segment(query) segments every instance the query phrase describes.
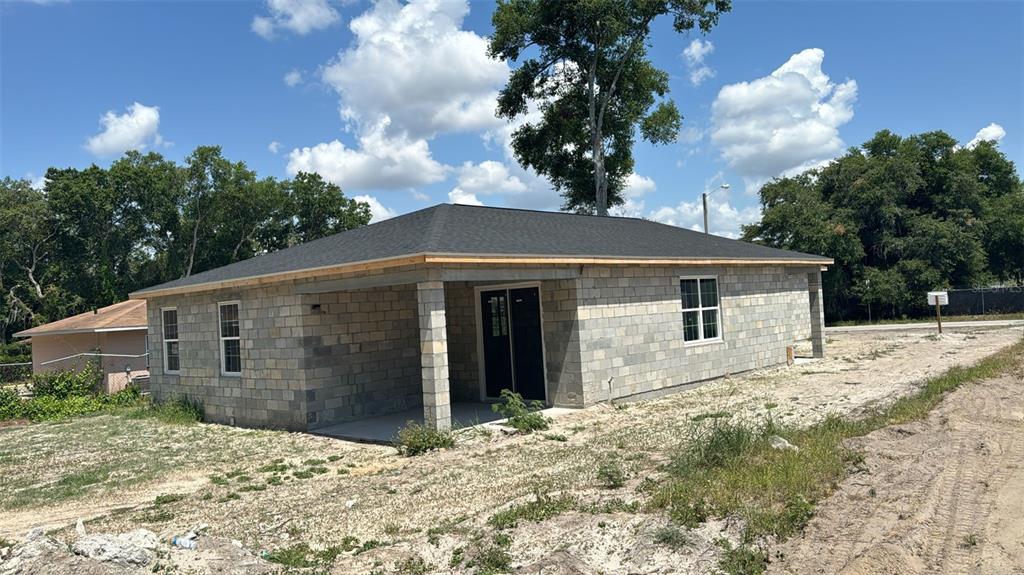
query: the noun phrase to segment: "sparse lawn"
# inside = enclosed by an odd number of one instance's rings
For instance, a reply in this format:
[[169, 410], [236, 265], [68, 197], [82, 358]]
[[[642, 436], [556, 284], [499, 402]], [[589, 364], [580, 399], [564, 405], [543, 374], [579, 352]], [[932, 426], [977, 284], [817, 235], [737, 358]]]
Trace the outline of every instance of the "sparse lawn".
[[[584, 548], [603, 536], [602, 551], [628, 563], [636, 544], [656, 548], [674, 567], [684, 557], [710, 553], [726, 558], [721, 567], [737, 573], [763, 562], [756, 546], [698, 536], [686, 526], [726, 513], [748, 519], [747, 543], [765, 534], [790, 535], [809, 517], [815, 503], [858, 459], [840, 446], [843, 439], [881, 425], [916, 418], [927, 412], [951, 386], [1001, 370], [1013, 353], [1024, 354], [1022, 343], [975, 367], [949, 372], [909, 399], [897, 399], [918, 388], [899, 367], [919, 360], [918, 373], [937, 374], [957, 363], [971, 364], [1020, 338], [1019, 331], [1003, 330], [931, 340], [920, 335], [837, 335], [829, 359], [812, 365], [768, 370], [712, 383], [690, 392], [616, 408], [601, 406], [555, 419], [547, 432], [520, 434], [457, 433], [451, 447], [426, 440], [423, 455], [403, 458], [393, 447], [359, 444], [302, 434], [185, 422], [123, 410], [73, 418], [67, 421], [0, 428], [0, 536], [19, 537], [41, 519], [68, 530], [79, 517], [91, 518], [89, 531], [118, 533], [143, 526], [158, 532], [180, 532], [206, 522], [212, 535], [233, 539], [289, 569], [371, 572], [384, 560], [387, 572], [499, 573], [520, 567], [528, 550], [534, 558], [566, 548]], [[765, 447], [769, 434], [779, 434], [801, 448], [798, 453]], [[863, 421], [864, 407], [883, 413]], [[829, 414], [858, 418], [854, 423]]]

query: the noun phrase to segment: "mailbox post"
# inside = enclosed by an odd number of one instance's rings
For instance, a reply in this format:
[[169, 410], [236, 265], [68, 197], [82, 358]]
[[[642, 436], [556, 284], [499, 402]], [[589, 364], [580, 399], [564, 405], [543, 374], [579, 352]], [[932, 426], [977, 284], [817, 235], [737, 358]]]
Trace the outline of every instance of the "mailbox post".
[[942, 305], [948, 305], [948, 292], [944, 291], [930, 291], [927, 295], [929, 305], [935, 305], [938, 328], [938, 333], [942, 335], [941, 310]]

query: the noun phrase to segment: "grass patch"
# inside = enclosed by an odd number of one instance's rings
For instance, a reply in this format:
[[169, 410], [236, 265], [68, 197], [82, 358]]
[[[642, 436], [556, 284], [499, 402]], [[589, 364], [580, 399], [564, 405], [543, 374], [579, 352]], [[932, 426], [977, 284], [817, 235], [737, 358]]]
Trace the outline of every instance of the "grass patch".
[[597, 469], [597, 477], [603, 486], [609, 489], [616, 489], [625, 485], [626, 479], [626, 474], [621, 465], [613, 459], [609, 459], [602, 462]]
[[457, 561], [461, 562], [463, 558], [467, 558], [466, 567], [475, 568], [478, 575], [495, 575], [501, 573], [509, 573], [512, 569], [512, 558], [508, 552], [512, 542], [510, 537], [503, 533], [498, 533], [488, 540], [478, 539], [474, 549], [466, 553], [460, 549], [454, 550], [450, 566], [457, 566]]
[[[759, 424], [730, 423], [714, 417], [692, 425], [689, 440], [668, 467], [670, 479], [654, 492], [650, 505], [666, 510], [676, 524], [694, 527], [710, 517], [740, 517], [745, 523], [741, 546], [723, 546], [722, 570], [728, 573], [759, 573], [750, 565], [767, 563], [767, 556], [751, 545], [768, 537], [784, 539], [801, 530], [813, 514], [815, 504], [830, 493], [845, 476], [862, 464], [863, 456], [843, 446], [845, 441], [887, 426], [922, 419], [941, 402], [945, 394], [965, 384], [998, 376], [1020, 364], [1024, 351], [1024, 340], [968, 367], [956, 367], [928, 380], [920, 390], [860, 419], [828, 418], [808, 428], [781, 426], [768, 416]], [[800, 449], [796, 450], [777, 450], [770, 447], [770, 437], [781, 436]]]
[[692, 417], [691, 422], [698, 423], [707, 419], [714, 419], [727, 418], [731, 417], [731, 413], [724, 411], [718, 411], [712, 412], [699, 414]]
[[512, 506], [507, 509], [494, 514], [488, 519], [488, 523], [498, 529], [508, 529], [516, 527], [519, 521], [524, 520], [538, 523], [574, 508], [576, 504], [576, 499], [565, 495], [554, 497], [542, 492], [536, 492], [534, 500], [526, 503]]
[[157, 496], [154, 500], [154, 505], [160, 506], [161, 505], [177, 502], [185, 499], [187, 497], [183, 494], [162, 494]]
[[396, 448], [400, 454], [407, 456], [414, 456], [426, 453], [434, 450], [450, 448], [454, 446], [455, 442], [454, 434], [448, 430], [436, 430], [425, 425], [410, 421], [398, 432], [395, 444]]

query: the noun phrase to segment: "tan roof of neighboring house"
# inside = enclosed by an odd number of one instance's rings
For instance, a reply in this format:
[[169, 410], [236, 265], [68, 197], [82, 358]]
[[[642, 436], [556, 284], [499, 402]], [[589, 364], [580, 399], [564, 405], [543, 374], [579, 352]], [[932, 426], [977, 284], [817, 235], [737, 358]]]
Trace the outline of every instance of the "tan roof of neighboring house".
[[146, 300], [131, 299], [102, 308], [73, 316], [16, 333], [15, 337], [24, 337], [78, 333], [141, 330], [147, 329]]

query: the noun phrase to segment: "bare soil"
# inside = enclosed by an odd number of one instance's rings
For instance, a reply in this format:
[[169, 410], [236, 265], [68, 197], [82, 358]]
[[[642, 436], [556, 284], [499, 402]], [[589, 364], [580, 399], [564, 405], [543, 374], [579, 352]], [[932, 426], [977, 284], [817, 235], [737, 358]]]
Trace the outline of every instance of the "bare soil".
[[772, 566], [772, 573], [838, 573], [850, 575], [915, 574], [1024, 573], [1024, 367], [1015, 374], [965, 387], [950, 394], [924, 421], [886, 428], [858, 439], [853, 447], [864, 452], [867, 471], [850, 477], [822, 504], [803, 535], [780, 546], [783, 559]]
[[[656, 533], [668, 523], [663, 516], [641, 512], [649, 482], [660, 478], [660, 468], [683, 443], [695, 420], [710, 415], [743, 419], [770, 417], [805, 425], [832, 414], [849, 415], [886, 404], [917, 389], [922, 381], [955, 365], [968, 365], [1021, 339], [1021, 328], [962, 330], [939, 337], [919, 332], [844, 333], [830, 336], [828, 359], [758, 371], [713, 381], [697, 389], [655, 400], [619, 405], [600, 405], [558, 417], [548, 433], [509, 437], [488, 427], [464, 432], [455, 448], [412, 458], [400, 458], [393, 449], [291, 433], [237, 429], [207, 424], [179, 427], [112, 416], [81, 418], [64, 424], [22, 426], [0, 430], [0, 536], [18, 538], [36, 524], [57, 530], [56, 536], [72, 537], [68, 528], [79, 516], [89, 519], [89, 531], [119, 533], [143, 526], [166, 538], [206, 523], [212, 536], [239, 541], [254, 554], [305, 543], [318, 550], [356, 540], [380, 545], [363, 553], [344, 553], [330, 565], [332, 572], [398, 571], [404, 561], [422, 561], [430, 573], [473, 573], [466, 560], [454, 566], [452, 558], [470, 556], [490, 546], [495, 530], [487, 521], [497, 511], [535, 499], [537, 493], [574, 498], [573, 509], [540, 523], [525, 521], [500, 533], [510, 538], [505, 548], [514, 570], [546, 573], [707, 573], [717, 560], [719, 537], [735, 539], [739, 527], [726, 522], [711, 522], [686, 534], [686, 545], [656, 544]], [[628, 481], [620, 488], [606, 488], [597, 474], [600, 464], [611, 461], [624, 470]], [[71, 491], [60, 484], [95, 471], [97, 479]], [[169, 493], [183, 494], [183, 499], [156, 506], [154, 496]], [[285, 472], [260, 471], [275, 462], [289, 467]], [[983, 549], [995, 550], [995, 536], [985, 535]]]

